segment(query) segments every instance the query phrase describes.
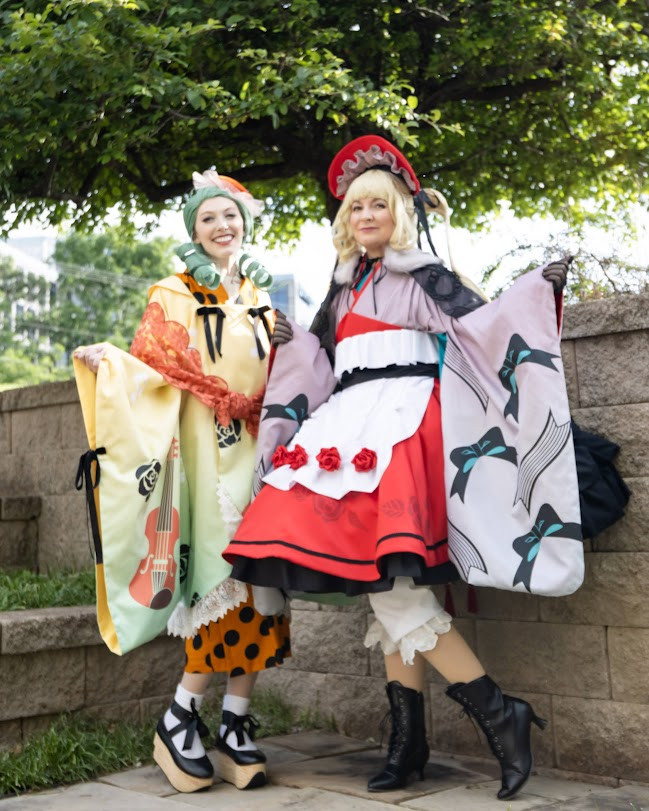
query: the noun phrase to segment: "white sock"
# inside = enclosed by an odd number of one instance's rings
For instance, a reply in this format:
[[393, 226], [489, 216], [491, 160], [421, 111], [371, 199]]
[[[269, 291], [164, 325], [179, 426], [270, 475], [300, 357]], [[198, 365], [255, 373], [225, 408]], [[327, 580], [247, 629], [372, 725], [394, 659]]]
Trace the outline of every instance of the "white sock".
[[[229, 694], [225, 694], [222, 709], [240, 716], [246, 716], [251, 699]], [[256, 745], [249, 737], [245, 730], [243, 730], [244, 744], [238, 745], [237, 736], [235, 732], [230, 732], [226, 739], [227, 745], [234, 749], [241, 751], [249, 751], [258, 749]], [[225, 733], [227, 728], [226, 724], [221, 723], [219, 734], [222, 738]]]
[[[191, 748], [183, 751], [183, 747], [185, 742], [186, 730], [182, 730], [172, 737], [172, 743], [178, 752], [185, 757], [192, 759], [199, 758], [205, 755], [205, 751], [199, 735], [195, 733]], [[196, 694], [189, 691], [180, 684], [176, 687], [175, 699], [176, 703], [188, 711], [191, 711], [191, 700], [193, 699], [197, 710], [199, 710], [203, 700], [204, 696], [200, 694]], [[169, 708], [164, 715], [164, 724], [167, 730], [173, 729], [179, 722], [179, 721]]]

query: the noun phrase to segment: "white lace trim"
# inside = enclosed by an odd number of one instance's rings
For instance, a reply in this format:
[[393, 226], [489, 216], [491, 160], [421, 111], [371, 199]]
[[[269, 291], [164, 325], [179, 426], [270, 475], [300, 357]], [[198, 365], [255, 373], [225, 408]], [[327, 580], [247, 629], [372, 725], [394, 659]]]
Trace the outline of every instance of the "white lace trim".
[[220, 619], [230, 610], [236, 607], [248, 599], [248, 589], [246, 584], [228, 577], [214, 589], [209, 592], [190, 608], [179, 603], [176, 607], [168, 621], [167, 630], [169, 634], [186, 638], [194, 636], [200, 627]]
[[384, 655], [389, 655], [399, 651], [404, 664], [409, 665], [413, 664], [415, 652], [433, 650], [436, 646], [438, 638], [441, 634], [446, 633], [451, 629], [452, 619], [448, 612], [443, 611], [404, 636], [396, 644], [390, 637], [381, 623], [377, 619], [373, 622], [367, 632], [364, 642], [365, 647], [371, 648], [380, 643]]
[[390, 365], [410, 365], [418, 362], [425, 363], [437, 363], [439, 358], [435, 337], [423, 331], [404, 329], [364, 333], [343, 339], [335, 348], [335, 375], [339, 380], [344, 372], [357, 368], [383, 368]]

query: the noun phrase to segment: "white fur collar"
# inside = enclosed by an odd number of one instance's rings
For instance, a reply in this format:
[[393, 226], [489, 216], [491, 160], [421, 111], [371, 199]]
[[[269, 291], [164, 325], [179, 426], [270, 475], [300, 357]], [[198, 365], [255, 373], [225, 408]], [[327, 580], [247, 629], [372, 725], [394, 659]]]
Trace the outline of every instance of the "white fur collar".
[[[383, 259], [383, 266], [389, 271], [397, 273], [409, 273], [424, 266], [432, 264], [442, 264], [441, 260], [429, 253], [424, 252], [416, 248], [403, 251], [396, 251], [387, 245]], [[334, 280], [340, 284], [351, 284], [353, 277], [361, 256], [360, 251], [343, 263], [339, 264], [334, 273]]]

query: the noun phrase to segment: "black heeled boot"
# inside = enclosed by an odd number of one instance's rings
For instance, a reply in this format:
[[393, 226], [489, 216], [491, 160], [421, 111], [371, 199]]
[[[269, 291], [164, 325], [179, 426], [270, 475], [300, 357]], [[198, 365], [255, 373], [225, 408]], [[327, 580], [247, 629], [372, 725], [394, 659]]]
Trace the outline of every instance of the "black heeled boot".
[[231, 732], [235, 733], [239, 747], [245, 743], [244, 732], [248, 735], [250, 741], [254, 741], [256, 731], [260, 725], [252, 715], [239, 716], [225, 709], [222, 713], [222, 722], [227, 726], [223, 736], [219, 733], [215, 741], [215, 745], [217, 750], [216, 765], [217, 772], [223, 780], [234, 785], [239, 789], [257, 788], [266, 785], [266, 757], [259, 749], [249, 750], [239, 750], [228, 745], [226, 741]]
[[459, 683], [449, 686], [446, 691], [448, 696], [463, 706], [465, 712], [474, 718], [485, 734], [492, 752], [501, 763], [501, 788], [497, 795], [499, 799], [507, 799], [513, 797], [522, 787], [529, 778], [533, 763], [531, 750], [530, 735], [532, 722], [542, 729], [546, 727], [547, 721], [536, 716], [530, 704], [522, 699], [503, 694], [497, 684], [489, 676], [485, 675], [468, 683]]
[[429, 748], [426, 738], [423, 694], [414, 689], [405, 687], [398, 681], [390, 681], [385, 688], [389, 699], [392, 728], [388, 746], [387, 762], [383, 770], [368, 781], [368, 790], [372, 792], [388, 791], [405, 786], [410, 775], [414, 772], [418, 773], [419, 779], [423, 779], [423, 770], [429, 756]]

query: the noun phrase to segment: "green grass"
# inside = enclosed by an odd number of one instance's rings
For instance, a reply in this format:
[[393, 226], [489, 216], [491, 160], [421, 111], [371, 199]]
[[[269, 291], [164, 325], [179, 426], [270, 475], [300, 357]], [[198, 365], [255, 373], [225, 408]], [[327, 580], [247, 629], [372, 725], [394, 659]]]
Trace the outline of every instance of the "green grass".
[[0, 611], [8, 611], [37, 608], [94, 604], [95, 600], [95, 579], [93, 570], [73, 573], [52, 572], [46, 575], [41, 575], [25, 570], [17, 571], [0, 571]]
[[[67, 714], [57, 718], [46, 731], [33, 735], [22, 747], [9, 752], [0, 752], [0, 796], [50, 788], [60, 785], [92, 780], [101, 775], [152, 763], [152, 743], [155, 721], [137, 723], [113, 722], [87, 717], [79, 714]], [[260, 722], [259, 738], [316, 728], [336, 729], [331, 720], [324, 721], [318, 712], [308, 711], [298, 712], [273, 690], [259, 690], [254, 693], [250, 711]], [[221, 696], [217, 695], [206, 700], [201, 715], [214, 737], [220, 722]]]

